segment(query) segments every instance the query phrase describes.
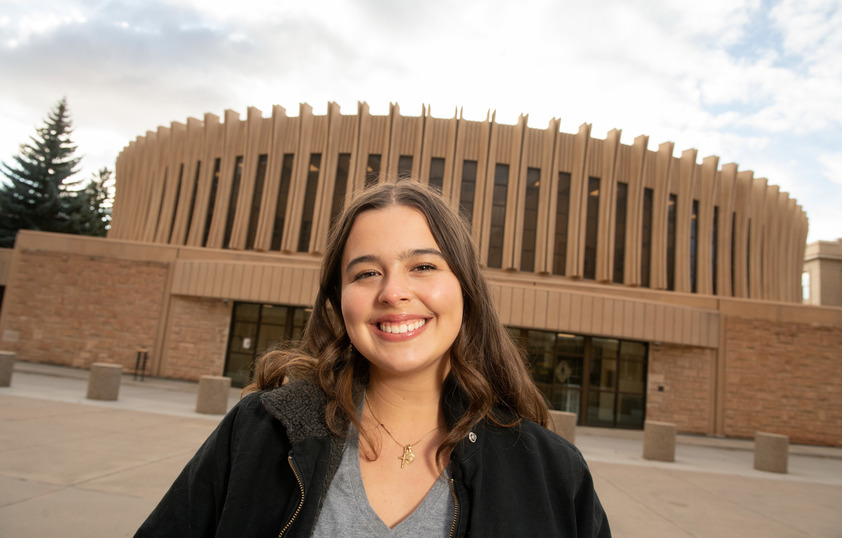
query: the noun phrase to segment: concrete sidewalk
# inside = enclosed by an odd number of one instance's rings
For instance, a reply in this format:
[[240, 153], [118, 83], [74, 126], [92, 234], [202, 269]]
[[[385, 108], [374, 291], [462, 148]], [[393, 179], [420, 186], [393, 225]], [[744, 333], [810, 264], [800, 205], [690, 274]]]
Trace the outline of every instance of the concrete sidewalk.
[[[124, 374], [118, 402], [86, 401], [87, 370], [17, 362], [10, 388], [0, 388], [0, 536], [19, 538], [59, 535], [66, 538], [131, 536], [221, 417], [194, 413], [198, 384], [156, 379], [136, 381]], [[642, 460], [642, 432], [578, 428], [576, 441], [591, 466], [598, 492], [608, 514], [615, 537], [842, 536], [842, 449], [792, 445], [788, 474], [782, 475], [753, 470], [753, 442], [679, 435], [675, 464]], [[238, 389], [231, 389], [230, 406], [238, 400]]]

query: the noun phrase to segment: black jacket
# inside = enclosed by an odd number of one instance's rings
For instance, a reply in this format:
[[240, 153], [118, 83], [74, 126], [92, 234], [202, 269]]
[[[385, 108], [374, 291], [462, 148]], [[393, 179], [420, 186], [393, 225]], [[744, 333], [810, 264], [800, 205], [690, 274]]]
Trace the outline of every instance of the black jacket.
[[[325, 396], [318, 388], [305, 382], [295, 382], [275, 390], [247, 396], [232, 409], [189, 462], [155, 510], [139, 529], [135, 537], [242, 537], [309, 536], [340, 460], [345, 440], [330, 433], [324, 419]], [[451, 455], [451, 490], [455, 498], [454, 536], [610, 536], [608, 521], [595, 492], [591, 475], [579, 451], [567, 441], [535, 423], [523, 421], [517, 427], [503, 428], [484, 421], [473, 427], [473, 434], [459, 444]], [[458, 398], [451, 398], [448, 413], [452, 418], [460, 409]]]

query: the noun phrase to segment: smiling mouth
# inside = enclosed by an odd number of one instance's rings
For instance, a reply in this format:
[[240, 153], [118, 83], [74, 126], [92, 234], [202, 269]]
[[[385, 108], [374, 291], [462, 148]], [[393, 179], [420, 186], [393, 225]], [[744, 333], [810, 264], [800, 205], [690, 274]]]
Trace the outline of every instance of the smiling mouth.
[[416, 330], [426, 324], [426, 319], [413, 320], [415, 321], [396, 323], [382, 322], [378, 324], [378, 328], [385, 333], [394, 334], [405, 333]]

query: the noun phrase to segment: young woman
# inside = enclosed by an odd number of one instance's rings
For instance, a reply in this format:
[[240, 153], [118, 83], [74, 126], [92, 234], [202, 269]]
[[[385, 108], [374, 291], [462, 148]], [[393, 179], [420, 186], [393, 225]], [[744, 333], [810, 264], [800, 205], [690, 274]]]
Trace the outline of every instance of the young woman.
[[415, 181], [380, 184], [361, 193], [348, 206], [331, 233], [322, 268], [320, 288], [299, 349], [269, 352], [260, 359], [246, 397], [228, 414], [190, 462], [136, 536], [611, 536], [607, 519], [594, 490], [590, 473], [578, 449], [544, 427], [548, 419], [546, 404], [531, 379], [523, 359], [496, 315], [468, 228], [440, 196]]

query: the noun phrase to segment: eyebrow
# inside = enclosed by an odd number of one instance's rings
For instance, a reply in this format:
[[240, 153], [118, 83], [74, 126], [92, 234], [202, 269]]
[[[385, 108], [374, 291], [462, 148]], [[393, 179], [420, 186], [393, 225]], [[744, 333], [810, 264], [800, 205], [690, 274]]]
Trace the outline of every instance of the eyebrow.
[[[407, 251], [399, 255], [399, 260], [404, 260], [415, 257], [432, 255], [444, 259], [443, 254], [438, 249], [430, 248], [423, 249], [415, 249]], [[374, 255], [364, 255], [351, 259], [344, 270], [347, 275], [355, 265], [366, 263], [376, 263], [381, 261], [379, 257]]]

